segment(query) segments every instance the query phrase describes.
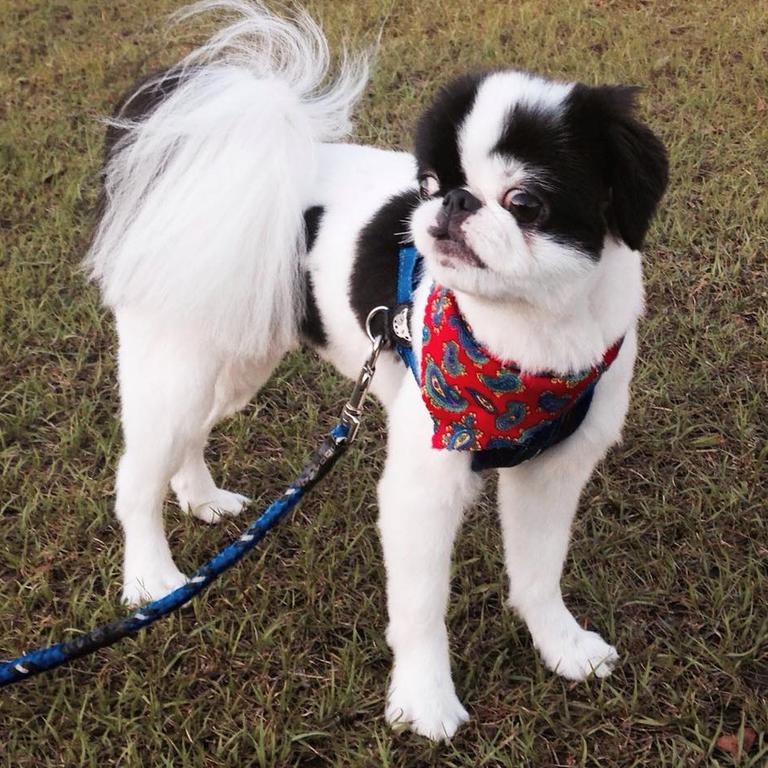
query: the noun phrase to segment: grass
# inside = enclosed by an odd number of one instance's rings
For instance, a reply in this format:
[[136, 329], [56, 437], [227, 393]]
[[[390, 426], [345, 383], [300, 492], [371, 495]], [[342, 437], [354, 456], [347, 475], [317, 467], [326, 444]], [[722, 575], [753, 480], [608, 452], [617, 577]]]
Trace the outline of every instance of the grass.
[[[616, 642], [624, 661], [608, 681], [570, 684], [544, 671], [521, 624], [505, 609], [502, 561], [492, 493], [470, 513], [459, 541], [449, 622], [457, 687], [473, 718], [450, 745], [434, 746], [412, 735], [390, 733], [382, 719], [388, 665], [381, 556], [375, 533], [375, 480], [382, 464], [382, 418], [373, 411], [360, 446], [286, 527], [191, 608], [134, 640], [3, 692], [0, 698], [0, 764], [11, 766], [325, 766], [764, 766], [768, 760], [768, 495], [766, 429], [768, 422], [768, 194], [765, 171], [768, 148], [768, 6], [747, 0], [676, 3], [664, 0], [558, 0], [476, 4], [458, 0], [341, 3], [317, 0], [310, 4], [337, 43], [344, 35], [369, 42], [385, 20], [380, 59], [358, 123], [358, 140], [405, 148], [416, 115], [442, 80], [469, 67], [511, 64], [587, 82], [630, 82], [644, 85], [643, 110], [672, 152], [671, 186], [646, 251], [648, 307], [625, 442], [603, 465], [584, 494], [563, 585], [575, 614]], [[174, 60], [196, 37], [190, 32], [162, 33], [169, 0], [0, 1], [0, 525], [0, 658], [57, 639], [117, 615], [120, 541], [110, 502], [119, 444], [113, 324], [78, 270], [94, 209], [103, 130], [97, 120], [140, 73]], [[329, 425], [349, 386], [305, 353], [287, 360], [255, 405], [216, 432], [209, 453], [216, 478], [263, 503], [291, 478], [312, 440]], [[189, 572], [243, 525], [242, 521], [209, 528], [184, 517], [169, 503], [167, 522], [178, 563]], [[748, 735], [758, 733], [752, 748], [736, 757], [716, 745], [723, 734]]]

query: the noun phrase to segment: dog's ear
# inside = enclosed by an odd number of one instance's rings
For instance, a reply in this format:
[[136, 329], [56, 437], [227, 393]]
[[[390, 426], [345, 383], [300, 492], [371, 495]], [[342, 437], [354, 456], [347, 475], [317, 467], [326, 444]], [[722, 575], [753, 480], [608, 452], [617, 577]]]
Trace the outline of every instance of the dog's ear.
[[635, 117], [637, 88], [628, 86], [605, 86], [597, 87], [577, 86], [573, 94], [574, 104], [591, 125], [593, 138], [598, 138], [602, 146], [603, 164], [605, 171], [605, 181], [608, 187], [607, 222], [610, 230], [634, 250], [640, 250], [654, 214], [667, 186], [668, 176], [668, 162], [666, 148], [652, 131]]

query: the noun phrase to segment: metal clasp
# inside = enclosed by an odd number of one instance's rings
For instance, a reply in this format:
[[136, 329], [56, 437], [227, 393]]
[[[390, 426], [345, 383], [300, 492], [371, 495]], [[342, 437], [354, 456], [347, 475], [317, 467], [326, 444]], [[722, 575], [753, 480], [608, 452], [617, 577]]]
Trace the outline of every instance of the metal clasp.
[[394, 309], [394, 315], [392, 321], [392, 330], [397, 339], [400, 344], [404, 344], [408, 346], [412, 346], [412, 339], [410, 331], [410, 318], [412, 309], [411, 304], [402, 304]]
[[384, 343], [384, 335], [374, 336], [371, 330], [371, 322], [374, 317], [381, 312], [387, 313], [389, 309], [385, 306], [376, 306], [366, 317], [365, 330], [371, 345], [370, 353], [364, 363], [354, 388], [341, 413], [341, 422], [349, 428], [347, 442], [352, 442], [355, 438], [360, 426], [363, 405], [370, 388], [379, 355]]

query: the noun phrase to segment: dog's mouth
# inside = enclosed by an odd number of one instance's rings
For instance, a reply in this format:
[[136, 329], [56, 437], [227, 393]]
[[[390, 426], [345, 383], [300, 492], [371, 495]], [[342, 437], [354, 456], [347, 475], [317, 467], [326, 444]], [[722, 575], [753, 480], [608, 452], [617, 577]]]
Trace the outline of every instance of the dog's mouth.
[[438, 219], [437, 223], [428, 229], [429, 234], [434, 238], [436, 251], [443, 257], [440, 261], [441, 265], [447, 268], [455, 269], [458, 262], [480, 269], [485, 269], [486, 265], [467, 244], [459, 226], [455, 226], [452, 222]]
[[436, 238], [435, 242], [437, 251], [446, 258], [440, 260], [442, 265], [449, 268], [455, 268], [455, 262], [458, 261], [477, 268], [486, 269], [485, 265], [477, 256], [466, 244], [446, 237], [447, 238]]

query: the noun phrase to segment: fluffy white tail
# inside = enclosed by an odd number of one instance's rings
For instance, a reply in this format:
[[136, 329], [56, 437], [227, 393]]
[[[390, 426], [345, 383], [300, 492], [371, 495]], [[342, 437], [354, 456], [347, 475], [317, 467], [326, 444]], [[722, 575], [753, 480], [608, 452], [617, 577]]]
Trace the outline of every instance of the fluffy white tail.
[[[207, 11], [222, 11], [235, 15], [231, 23], [165, 75], [144, 84], [112, 122], [112, 129], [121, 133], [104, 169], [105, 207], [85, 263], [111, 308], [143, 307], [177, 321], [194, 322], [218, 346], [242, 354], [260, 356], [294, 343], [301, 310], [300, 259], [304, 247], [302, 210], [309, 204], [315, 173], [317, 142], [340, 139], [350, 131], [350, 114], [368, 79], [367, 57], [343, 57], [337, 76], [328, 84], [329, 52], [322, 30], [301, 10], [288, 19], [276, 16], [261, 3], [242, 0], [204, 0], [181, 13], [185, 17]], [[156, 93], [151, 109], [131, 120], [131, 102], [150, 92]]]

